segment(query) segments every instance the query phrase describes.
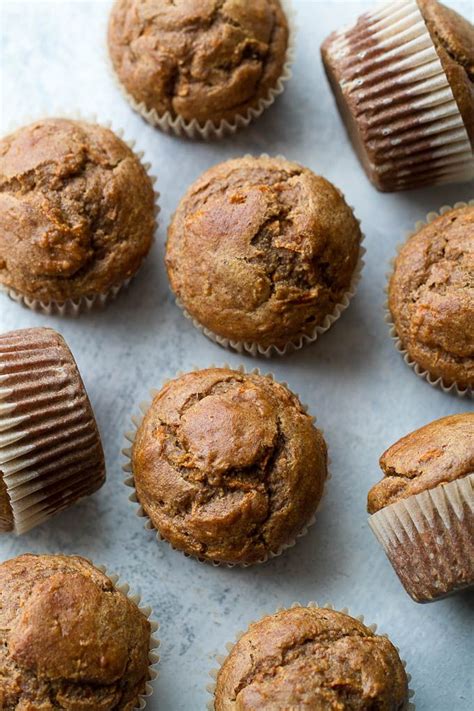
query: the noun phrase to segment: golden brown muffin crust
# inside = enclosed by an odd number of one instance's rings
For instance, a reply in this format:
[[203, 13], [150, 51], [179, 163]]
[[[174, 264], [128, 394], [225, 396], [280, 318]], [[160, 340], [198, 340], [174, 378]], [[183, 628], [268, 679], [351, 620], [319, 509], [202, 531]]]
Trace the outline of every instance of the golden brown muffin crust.
[[434, 421], [402, 438], [388, 449], [380, 458], [380, 464], [385, 476], [382, 480], [372, 487], [368, 495], [368, 511], [372, 514], [388, 505], [411, 496], [461, 478], [474, 473], [474, 412], [445, 417]]
[[451, 9], [434, 0], [418, 0], [419, 6], [446, 73], [455, 98], [457, 102], [472, 144], [474, 144], [474, 26], [466, 19]]
[[338, 304], [349, 289], [358, 260], [361, 238], [358, 222], [339, 191], [328, 181], [297, 164], [279, 158], [245, 157], [220, 164], [205, 172], [190, 188], [182, 200], [169, 227], [166, 260], [171, 286], [189, 313], [201, 324], [220, 336], [234, 340], [257, 343], [265, 347], [270, 345], [283, 346], [293, 337], [313, 331]]
[[278, 0], [201, 0], [117, 0], [111, 12], [108, 35], [109, 50], [115, 70], [123, 86], [138, 103], [144, 103], [147, 109], [155, 109], [160, 116], [168, 112], [187, 121], [195, 119], [202, 125], [208, 120], [217, 123], [224, 119], [231, 121], [264, 98], [277, 83], [283, 72], [288, 44], [288, 22]]
[[378, 636], [360, 622], [345, 614], [322, 608], [306, 607], [295, 607], [277, 613], [252, 624], [233, 648], [219, 671], [215, 695], [215, 711], [318, 711], [363, 711], [374, 708], [380, 711], [402, 711], [408, 707], [407, 677], [396, 649], [387, 638]]
[[53, 711], [60, 708], [75, 711], [132, 711], [148, 680], [150, 625], [136, 605], [115, 589], [109, 578], [83, 558], [71, 556], [22, 555], [0, 565], [0, 707], [5, 711]]
[[285, 387], [264, 376], [219, 368], [213, 368], [186, 374], [169, 382], [156, 396], [137, 433], [132, 452], [133, 471], [138, 499], [156, 528], [176, 548], [198, 557], [229, 563], [257, 562], [293, 539], [310, 519], [320, 499], [327, 474], [327, 457], [325, 441], [296, 397]]
[[131, 149], [110, 130], [97, 125], [65, 119], [45, 119], [20, 129], [0, 140], [0, 283], [30, 297], [47, 302], [54, 300], [59, 302], [104, 293], [121, 284], [136, 272], [151, 245], [154, 231], [154, 192], [150, 179]]
[[455, 382], [461, 387], [474, 387], [474, 205], [450, 210], [422, 228], [410, 237], [402, 248], [395, 262], [395, 268], [389, 284], [389, 308], [399, 338], [412, 359], [435, 377], [442, 377], [447, 384]]

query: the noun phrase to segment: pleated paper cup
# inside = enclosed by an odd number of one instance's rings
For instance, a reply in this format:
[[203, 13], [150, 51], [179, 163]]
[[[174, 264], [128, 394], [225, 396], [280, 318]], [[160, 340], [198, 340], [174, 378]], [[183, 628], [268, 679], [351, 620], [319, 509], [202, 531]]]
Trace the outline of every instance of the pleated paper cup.
[[417, 602], [432, 602], [474, 585], [474, 473], [462, 478], [409, 497], [389, 505], [369, 517], [369, 524], [377, 539], [384, 549], [394, 569], [408, 594]]
[[369, 177], [378, 189], [384, 191], [397, 191], [425, 186], [467, 181], [474, 177], [474, 160], [468, 134], [461, 114], [447, 77], [416, 0], [391, 1], [361, 16], [354, 26], [332, 34], [323, 45], [323, 60], [342, 115], [347, 124], [350, 136]]
[[0, 532], [24, 533], [85, 496], [94, 493], [105, 482], [105, 463], [100, 437], [91, 406], [80, 375], [72, 355], [62, 337], [50, 328], [32, 328], [0, 335]]
[[188, 121], [179, 116], [175, 116], [168, 111], [160, 115], [155, 109], [150, 108], [143, 102], [137, 101], [127, 90], [120, 80], [114, 67], [107, 48], [106, 52], [107, 62], [112, 78], [126, 100], [137, 113], [141, 115], [144, 120], [164, 132], [193, 139], [212, 140], [235, 134], [239, 129], [246, 128], [262, 115], [264, 111], [272, 106], [278, 96], [282, 94], [285, 88], [285, 84], [292, 76], [291, 66], [294, 60], [296, 27], [295, 22], [295, 15], [290, 0], [279, 0], [288, 20], [289, 34], [286, 57], [281, 76], [265, 97], [260, 98], [256, 105], [247, 108], [245, 112], [236, 116], [232, 121], [222, 120], [218, 124], [209, 119], [202, 125], [195, 119]]
[[[136, 274], [113, 286], [104, 293], [84, 295], [76, 299], [67, 299], [61, 302], [56, 300], [44, 301], [24, 294], [11, 287], [0, 284], [0, 292], [4, 292], [14, 301], [36, 312], [51, 315], [76, 317], [81, 314], [104, 308], [115, 299], [122, 290], [126, 289]], [[115, 129], [110, 121], [99, 122], [95, 114], [83, 116], [79, 111], [69, 111], [60, 110], [46, 116], [41, 116], [40, 119], [58, 118], [80, 121], [101, 126], [110, 130], [124, 142], [133, 153], [144, 169], [153, 186], [155, 186], [157, 179], [151, 172], [151, 163], [145, 160], [144, 152], [135, 150], [136, 141], [125, 138], [123, 129]], [[9, 127], [8, 133], [11, 133], [39, 119], [27, 117], [20, 122], [16, 122]], [[155, 205], [154, 209], [155, 217], [154, 234], [158, 228], [158, 215], [160, 211], [159, 201], [160, 193], [154, 188]]]
[[[455, 382], [451, 383], [445, 382], [441, 376], [435, 376], [423, 368], [409, 354], [399, 336], [389, 308], [388, 297], [388, 285], [392, 276], [396, 258], [391, 262], [392, 270], [387, 276], [387, 285], [386, 289], [387, 299], [385, 306], [385, 320], [389, 326], [390, 332], [390, 336], [393, 341], [396, 348], [403, 358], [404, 362], [412, 369], [417, 376], [423, 379], [432, 387], [439, 388], [446, 393], [453, 393], [460, 397], [465, 397], [472, 398], [474, 391], [472, 387], [463, 387]], [[408, 235], [407, 240], [413, 234], [440, 216], [451, 210], [465, 207], [469, 205], [474, 207], [474, 199], [467, 202], [457, 202], [452, 206], [446, 205], [441, 207], [438, 212], [434, 211], [427, 214], [425, 221], [421, 220], [416, 223], [415, 230]], [[397, 246], [397, 253], [401, 250], [403, 243]]]
[[[250, 626], [263, 619], [274, 614], [297, 607], [317, 608], [330, 610], [344, 614], [352, 617], [363, 624], [375, 634], [378, 628], [377, 624], [368, 624], [364, 619], [364, 615], [352, 615], [347, 608], [339, 609], [329, 602], [320, 606], [317, 602], [312, 601], [304, 605], [298, 602], [294, 602], [289, 608], [281, 607], [274, 611], [263, 615], [257, 620], [251, 621], [246, 631], [241, 630], [236, 633], [234, 641], [226, 643], [225, 648], [227, 653], [214, 655], [218, 666], [212, 669], [209, 673], [212, 681], [205, 687], [212, 698], [207, 705], [208, 711], [215, 711], [215, 696], [218, 674], [228, 655], [244, 634], [249, 630]], [[403, 711], [415, 711], [415, 704], [410, 700]], [[415, 696], [415, 692], [409, 686], [408, 695], [411, 700]], [[379, 631], [379, 636], [389, 638], [387, 634]], [[407, 665], [405, 660], [401, 658], [401, 662], [405, 670]], [[411, 682], [411, 675], [407, 673], [408, 684]], [[398, 653], [401, 651], [394, 645]]]
[[[151, 400], [140, 403], [139, 407], [140, 413], [131, 417], [133, 429], [125, 432], [124, 436], [130, 445], [121, 450], [127, 460], [122, 469], [126, 474], [124, 481], [125, 486], [132, 490], [128, 498], [134, 507], [136, 516], [145, 519], [144, 529], [151, 531], [156, 530], [152, 522], [140, 503], [136, 492], [133, 468], [132, 451], [137, 432], [146, 414], [150, 408], [154, 397], [173, 379], [166, 379], [160, 389], [154, 389], [150, 391]], [[156, 531], [156, 538], [158, 542], [165, 541], [174, 550], [178, 551], [187, 558], [194, 558], [203, 563], [209, 564], [215, 567], [226, 567], [230, 569], [236, 567], [245, 568], [264, 563], [271, 559], [279, 556], [286, 550], [295, 546], [297, 540], [305, 536], [313, 524], [326, 496], [326, 485], [331, 476], [329, 469], [330, 460], [328, 456], [327, 465], [327, 473], [322, 494], [314, 513], [309, 520], [301, 529], [294, 538], [282, 545], [276, 550], [270, 551], [260, 560], [250, 563], [226, 563], [211, 560], [185, 552], [174, 547], [160, 532]], [[225, 363], [219, 366], [210, 365], [209, 368], [222, 368], [234, 370], [240, 373], [261, 375], [275, 381], [289, 389], [286, 382], [276, 381], [273, 374], [269, 373], [264, 374], [257, 368], [249, 371], [242, 365], [235, 367]], [[305, 412], [308, 413], [308, 407], [300, 402]], [[180, 377], [184, 373], [178, 372], [174, 378]], [[190, 372], [197, 372], [202, 368], [195, 368]], [[312, 417], [312, 421], [316, 426], [316, 417]], [[322, 428], [318, 429], [325, 440]]]

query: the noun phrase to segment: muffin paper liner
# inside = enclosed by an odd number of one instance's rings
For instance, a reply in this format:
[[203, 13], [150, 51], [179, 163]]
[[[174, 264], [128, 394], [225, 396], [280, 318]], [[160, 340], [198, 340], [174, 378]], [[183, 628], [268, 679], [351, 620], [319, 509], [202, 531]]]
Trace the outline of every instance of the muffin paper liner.
[[161, 115], [154, 109], [148, 109], [145, 103], [134, 99], [121, 82], [116, 72], [107, 47], [105, 49], [108, 67], [116, 85], [132, 108], [143, 117], [145, 121], [165, 132], [194, 139], [212, 140], [235, 134], [237, 130], [248, 127], [251, 123], [261, 116], [265, 110], [272, 106], [278, 96], [284, 92], [285, 84], [292, 76], [291, 67], [295, 55], [294, 40], [296, 32], [295, 19], [295, 13], [289, 0], [280, 0], [288, 21], [289, 35], [285, 62], [282, 73], [274, 87], [270, 89], [267, 96], [260, 99], [255, 107], [249, 107], [244, 114], [238, 115], [232, 121], [222, 120], [216, 125], [212, 120], [207, 120], [203, 126], [195, 119], [187, 121], [180, 116], [173, 117], [172, 113], [168, 111]]
[[[449, 384], [445, 382], [441, 376], [437, 377], [430, 374], [430, 372], [422, 368], [409, 354], [398, 335], [389, 307], [388, 300], [388, 287], [393, 271], [387, 275], [387, 283], [386, 290], [387, 298], [385, 306], [385, 320], [389, 326], [391, 339], [393, 340], [396, 348], [402, 356], [405, 363], [414, 371], [416, 375], [423, 379], [433, 387], [440, 388], [446, 393], [454, 393], [460, 397], [465, 397], [472, 398], [474, 390], [472, 387], [464, 388], [454, 382]], [[433, 211], [427, 214], [425, 221], [421, 220], [416, 222], [415, 231], [410, 233], [407, 237], [408, 240], [411, 235], [418, 231], [441, 215], [451, 210], [468, 206], [474, 206], [474, 199], [467, 202], [456, 202], [453, 207], [448, 205], [442, 206], [438, 212]], [[397, 246], [397, 253], [402, 247], [404, 243]], [[393, 259], [391, 264], [394, 269], [396, 259]]]
[[[347, 608], [339, 609], [329, 602], [321, 606], [316, 602], [312, 601], [304, 605], [298, 602], [293, 602], [289, 608], [281, 607], [273, 612], [263, 614], [258, 620], [252, 620], [245, 631], [239, 630], [235, 636], [235, 641], [226, 643], [225, 647], [228, 654], [220, 654], [214, 655], [219, 667], [213, 669], [208, 673], [212, 681], [206, 688], [212, 698], [207, 705], [208, 711], [215, 711], [215, 694], [217, 679], [220, 669], [229, 654], [235, 645], [246, 632], [252, 624], [261, 620], [265, 617], [275, 614], [284, 610], [296, 607], [321, 608], [343, 613], [352, 617], [363, 624], [375, 634], [379, 626], [375, 624], [367, 624], [364, 620], [364, 615], [352, 615]], [[415, 711], [415, 704], [410, 700], [403, 711]], [[409, 686], [408, 695], [411, 700], [414, 696], [415, 692]], [[391, 641], [386, 633], [379, 632], [379, 636], [385, 637]], [[406, 670], [407, 665], [405, 660], [400, 658], [403, 666]], [[411, 675], [407, 673], [408, 682], [411, 683]], [[401, 651], [394, 645], [398, 653]]]
[[115, 589], [120, 592], [138, 607], [139, 611], [143, 614], [150, 624], [151, 631], [149, 651], [149, 672], [145, 692], [139, 696], [138, 705], [134, 706], [135, 711], [142, 710], [147, 706], [147, 700], [153, 695], [153, 688], [150, 682], [154, 680], [158, 677], [158, 666], [160, 658], [156, 651], [160, 645], [160, 641], [155, 635], [159, 629], [159, 623], [152, 619], [153, 611], [150, 606], [140, 606], [141, 599], [140, 595], [130, 590], [130, 586], [125, 583], [119, 582], [119, 575], [113, 573], [109, 573], [107, 569], [104, 565], [95, 565], [91, 560], [85, 559], [103, 573], [110, 579]]
[[363, 125], [366, 133], [362, 143], [370, 145], [371, 153], [364, 156], [369, 172], [374, 172], [376, 185], [382, 190], [395, 191], [430, 185], [466, 181], [474, 177], [474, 159], [467, 131], [447, 77], [416, 0], [402, 0], [388, 3], [380, 8], [366, 13], [351, 27], [336, 33], [326, 45], [329, 56], [336, 64], [339, 82], [334, 81], [334, 89], [342, 110], [356, 126]]
[[[330, 470], [330, 459], [328, 455], [327, 466], [327, 475], [323, 487], [323, 492], [314, 513], [309, 520], [293, 539], [283, 545], [276, 551], [271, 551], [260, 560], [252, 563], [226, 563], [218, 561], [214, 561], [188, 553], [176, 548], [157, 531], [156, 535], [157, 541], [165, 541], [174, 550], [178, 551], [187, 558], [193, 558], [216, 567], [223, 567], [232, 568], [236, 567], [245, 568], [264, 563], [271, 559], [279, 556], [286, 550], [293, 547], [297, 543], [297, 539], [304, 537], [315, 521], [317, 514], [320, 510], [326, 494], [326, 484], [331, 477]], [[139, 404], [140, 415], [133, 415], [131, 419], [134, 429], [124, 433], [125, 438], [131, 445], [123, 449], [122, 452], [128, 460], [122, 467], [127, 476], [124, 481], [125, 485], [134, 491], [128, 496], [129, 500], [135, 507], [135, 513], [139, 518], [146, 518], [145, 529], [151, 531], [156, 530], [153, 524], [141, 505], [136, 494], [133, 472], [132, 455], [132, 450], [137, 431], [144, 417], [151, 405], [151, 401], [146, 401]], [[258, 368], [247, 371], [243, 365], [235, 367], [225, 363], [220, 366], [211, 365], [206, 367], [212, 368], [216, 367], [227, 368], [243, 373], [262, 375], [272, 380], [276, 380], [271, 373], [262, 374]], [[183, 372], [178, 372], [174, 377], [163, 382], [160, 389], [152, 389], [150, 393], [152, 400], [165, 385], [173, 379], [181, 376]], [[287, 382], [275, 381], [287, 387]], [[300, 401], [306, 413], [309, 409]], [[203, 368], [195, 368], [190, 372], [196, 372]], [[312, 422], [316, 424], [316, 417], [312, 417]], [[324, 433], [322, 429], [318, 429], [324, 438]], [[294, 393], [299, 400], [298, 394]]]
[[7, 509], [0, 521], [0, 532], [13, 531], [18, 534], [24, 533], [85, 496], [94, 493], [105, 482], [105, 467], [100, 437], [89, 400], [72, 355], [66, 345], [62, 346], [52, 339], [37, 333], [32, 338], [21, 331], [0, 335], [0, 486], [7, 495]]
[[369, 525], [384, 550], [400, 580], [408, 593], [416, 602], [429, 602], [439, 599], [464, 588], [474, 586], [474, 472], [462, 478], [419, 493], [385, 507], [369, 517]]
[[[344, 295], [341, 302], [336, 305], [331, 313], [326, 315], [322, 323], [314, 327], [311, 331], [294, 336], [282, 347], [275, 345], [263, 346], [254, 342], [233, 340], [221, 336], [213, 332], [204, 326], [189, 313], [180, 299], [176, 297], [175, 302], [189, 321], [209, 339], [221, 346], [237, 352], [243, 355], [250, 355], [254, 357], [262, 356], [268, 358], [275, 356], [283, 356], [300, 349], [307, 345], [312, 344], [334, 324], [348, 307], [356, 293], [364, 265], [364, 256], [366, 251], [363, 245], [366, 236], [362, 232], [359, 250], [358, 261], [353, 273], [348, 291]], [[260, 154], [261, 158], [269, 158], [268, 154]], [[278, 154], [277, 158], [287, 160], [284, 156]], [[354, 207], [349, 206], [354, 214]], [[356, 218], [359, 225], [361, 221]]]
[[[11, 287], [0, 284], [0, 292], [6, 293], [12, 300], [34, 311], [48, 315], [52, 315], [76, 317], [80, 314], [102, 309], [116, 298], [121, 291], [127, 287], [136, 275], [134, 275], [118, 285], [113, 286], [106, 293], [83, 296], [77, 299], [68, 299], [63, 302], [53, 300], [45, 302], [23, 294]], [[110, 121], [98, 122], [96, 114], [83, 115], [78, 111], [66, 111], [62, 109], [39, 118], [62, 118], [100, 125], [113, 131], [132, 151], [145, 170], [154, 187], [158, 179], [151, 173], [151, 163], [144, 161], [144, 151], [135, 151], [135, 141], [126, 139], [122, 129], [114, 129]], [[8, 134], [39, 119], [35, 117], [25, 117], [22, 121], [16, 122], [9, 127]], [[158, 215], [160, 211], [159, 201], [160, 193], [154, 189], [155, 203], [155, 218], [154, 235], [158, 228]]]

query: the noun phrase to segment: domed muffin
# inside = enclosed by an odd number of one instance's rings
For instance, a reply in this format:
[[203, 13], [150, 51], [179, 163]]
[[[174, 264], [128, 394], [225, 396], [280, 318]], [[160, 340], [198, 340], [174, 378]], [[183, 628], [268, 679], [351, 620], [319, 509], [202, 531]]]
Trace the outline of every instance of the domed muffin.
[[250, 3], [243, 0], [178, 0], [171, 3], [160, 0], [144, 3], [139, 0], [117, 0], [111, 12], [108, 34], [109, 51], [115, 73], [130, 102], [146, 119], [164, 129], [184, 130], [192, 136], [191, 128], [201, 129], [201, 135], [207, 135], [203, 128], [219, 130], [223, 121], [232, 126], [247, 123], [261, 113], [283, 89], [281, 81], [289, 76], [286, 66], [288, 59], [289, 31], [288, 22], [279, 0], [255, 0]]
[[0, 705], [2, 709], [47, 710], [55, 708], [89, 711], [131, 711], [137, 707], [140, 695], [144, 693], [149, 674], [150, 623], [134, 602], [117, 589], [108, 577], [83, 558], [73, 556], [23, 555], [0, 564]]
[[155, 213], [153, 185], [145, 169], [129, 147], [109, 129], [80, 121], [59, 118], [42, 120], [22, 128], [0, 140], [0, 286], [29, 305], [37, 306], [89, 300], [100, 301], [113, 294], [135, 274], [151, 247], [155, 226]]
[[395, 260], [395, 266], [389, 285], [389, 308], [395, 331], [402, 347], [421, 372], [425, 371], [432, 380], [440, 379], [446, 387], [454, 384], [461, 390], [472, 389], [474, 385], [474, 204], [450, 209], [434, 219], [410, 236]]
[[138, 501], [158, 532], [177, 549], [204, 560], [232, 564], [248, 564], [260, 562], [291, 544], [310, 522], [320, 500], [327, 475], [327, 452], [324, 438], [295, 396], [284, 386], [265, 376], [222, 368], [211, 368], [183, 375], [167, 383], [155, 397], [136, 433], [131, 453], [133, 477]]
[[362, 623], [346, 614], [325, 608], [296, 606], [266, 617], [252, 624], [231, 650], [218, 672], [214, 700], [214, 711], [286, 711], [290, 709], [343, 709], [347, 711], [359, 711], [363, 709], [377, 709], [381, 711], [403, 711], [408, 708], [408, 679], [395, 646], [384, 636], [378, 636]]
[[255, 353], [255, 346], [260, 352], [283, 351], [288, 344], [299, 346], [316, 338], [319, 332], [327, 329], [347, 304], [354, 289], [362, 238], [358, 222], [338, 189], [326, 180], [299, 165], [280, 158], [256, 157], [247, 156], [220, 164], [205, 172], [190, 188], [180, 203], [169, 228], [166, 256], [167, 268], [172, 288], [188, 314], [203, 328], [205, 333], [225, 345]]
[[389, 448], [379, 460], [385, 477], [369, 491], [368, 499], [369, 523], [408, 593], [416, 602], [427, 602], [441, 598], [457, 590], [474, 585], [474, 412], [445, 417], [428, 424], [403, 438]]
[[431, 185], [469, 180], [474, 177], [474, 159], [472, 151], [474, 140], [474, 27], [457, 13], [434, 0], [406, 0], [402, 3], [392, 2], [363, 14], [353, 26], [331, 34], [322, 45], [323, 62], [349, 135], [368, 176], [377, 189], [384, 191], [396, 191]]
[[63, 338], [50, 328], [32, 328], [0, 334], [0, 532], [23, 533], [100, 488], [105, 480], [105, 462], [99, 433], [89, 399], [73, 356]]

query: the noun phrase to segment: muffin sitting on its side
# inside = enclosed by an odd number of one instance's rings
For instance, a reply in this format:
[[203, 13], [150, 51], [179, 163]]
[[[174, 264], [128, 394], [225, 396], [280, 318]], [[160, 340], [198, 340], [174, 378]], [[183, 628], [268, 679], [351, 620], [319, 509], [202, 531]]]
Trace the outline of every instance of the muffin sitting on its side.
[[164, 539], [183, 552], [213, 562], [236, 564], [248, 564], [262, 561], [291, 544], [312, 518], [320, 500], [327, 475], [327, 453], [324, 438], [298, 400], [286, 387], [264, 376], [219, 367], [185, 374], [167, 383], [155, 397], [137, 432], [131, 454], [136, 495], [144, 511]]
[[474, 386], [474, 204], [446, 211], [410, 236], [397, 256], [389, 285], [389, 307], [395, 333], [408, 356], [417, 367], [417, 372], [425, 372], [432, 381], [440, 379], [445, 387], [455, 385], [461, 390], [471, 390]]
[[137, 605], [116, 588], [108, 577], [83, 558], [57, 555], [24, 555], [0, 564], [0, 708], [30, 711], [51, 711], [56, 708], [86, 711], [133, 711], [138, 705], [140, 695], [144, 693], [149, 675], [150, 624]]
[[308, 169], [280, 158], [256, 157], [249, 156], [220, 164], [205, 172], [190, 188], [180, 203], [169, 227], [166, 258], [171, 286], [186, 311], [208, 336], [224, 345], [255, 354], [255, 347], [266, 354], [283, 351], [287, 345], [299, 346], [306, 340], [315, 340], [319, 332], [327, 329], [347, 305], [355, 287], [354, 281], [360, 255], [362, 237], [358, 222], [338, 189]]
[[80, 121], [56, 118], [42, 120], [22, 128], [0, 140], [0, 286], [13, 296], [32, 306], [79, 302], [87, 299], [100, 302], [113, 294], [136, 273], [151, 246], [155, 227], [155, 197], [152, 183], [145, 169], [130, 148], [109, 129]]
[[408, 679], [395, 646], [385, 637], [376, 635], [360, 621], [346, 614], [325, 608], [296, 606], [266, 617], [250, 625], [232, 649], [219, 670], [214, 695], [214, 711], [284, 711], [304, 709], [319, 711], [325, 710], [364, 711], [370, 709], [381, 711], [405, 711], [408, 707]]
[[416, 602], [429, 602], [474, 584], [474, 412], [446, 417], [433, 422], [406, 436], [390, 447], [381, 457], [380, 465], [386, 476], [369, 491], [368, 499], [369, 523], [408, 593]]

